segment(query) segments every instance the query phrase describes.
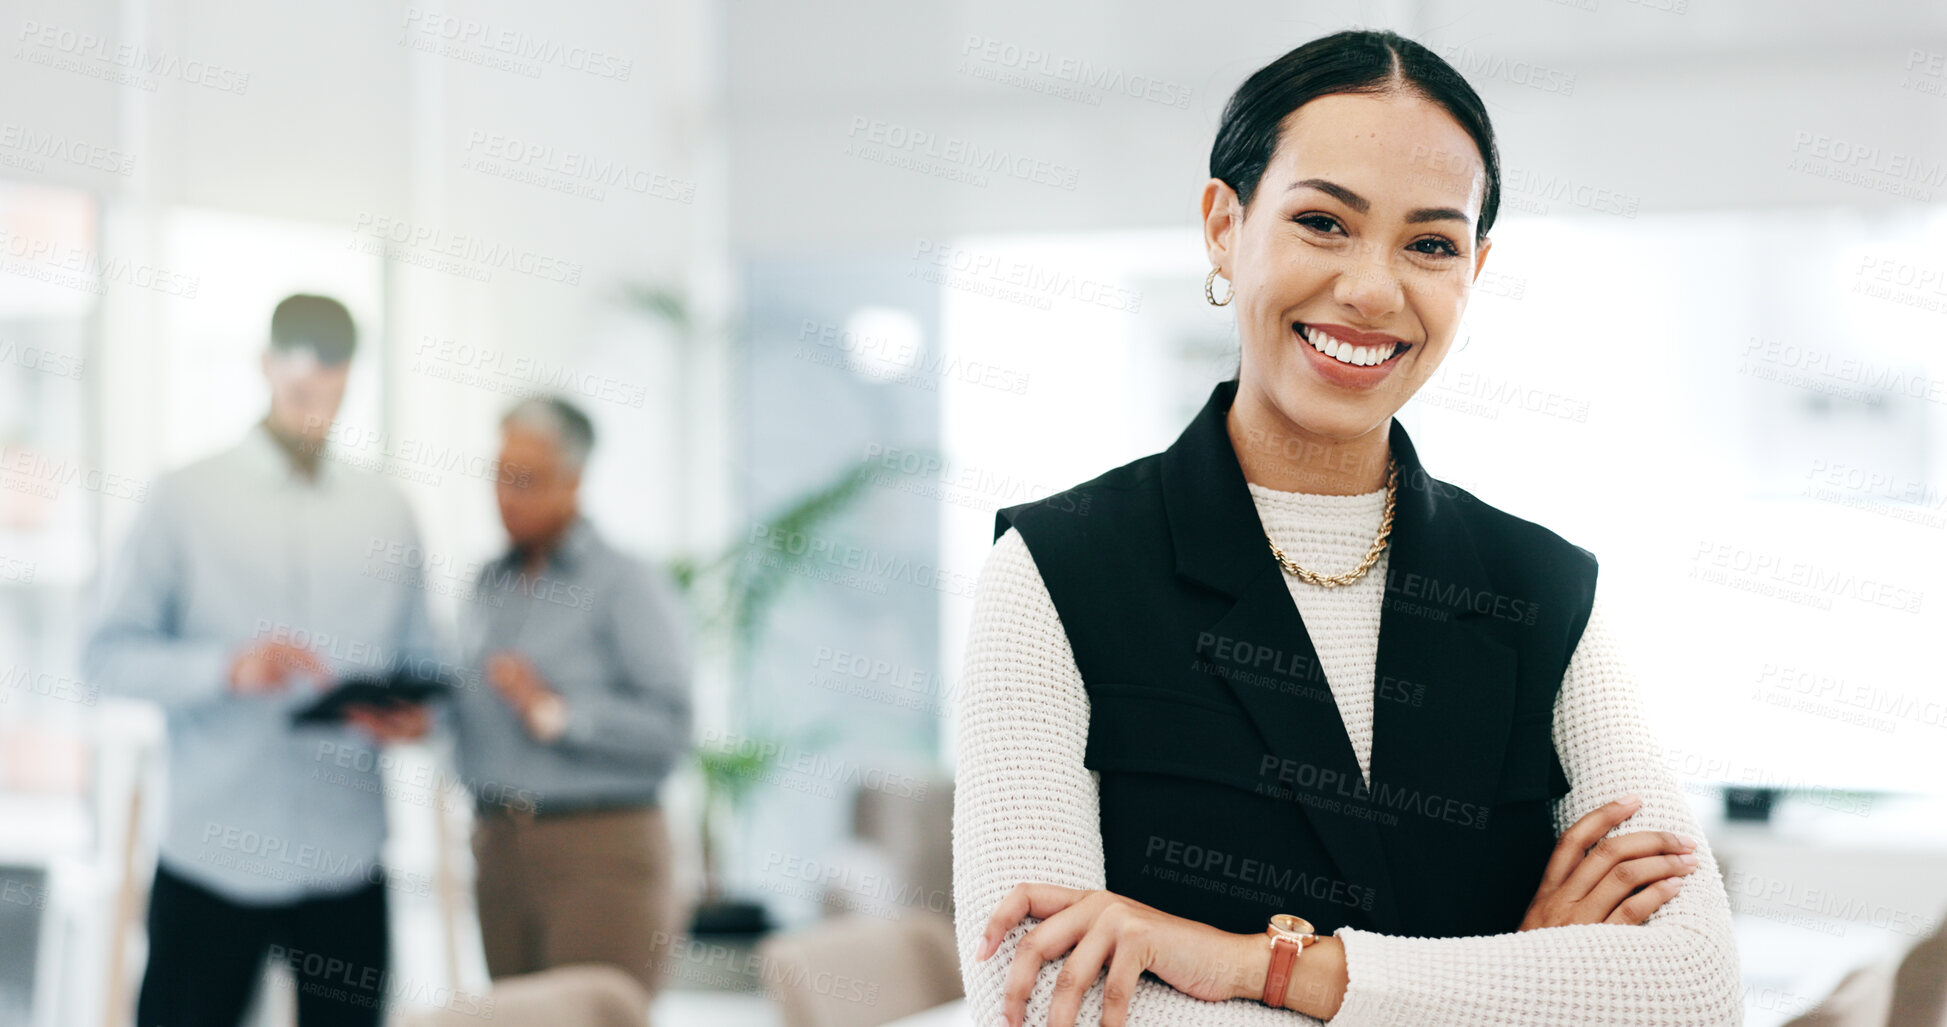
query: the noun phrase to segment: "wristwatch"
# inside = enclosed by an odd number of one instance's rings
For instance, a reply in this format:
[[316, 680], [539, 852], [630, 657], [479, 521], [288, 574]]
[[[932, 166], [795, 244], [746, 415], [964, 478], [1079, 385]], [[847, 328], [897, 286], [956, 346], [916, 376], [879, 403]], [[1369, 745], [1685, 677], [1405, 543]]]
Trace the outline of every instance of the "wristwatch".
[[1312, 925], [1304, 919], [1290, 914], [1277, 914], [1270, 918], [1266, 931], [1270, 948], [1270, 960], [1262, 1000], [1267, 1005], [1277, 1008], [1284, 1008], [1286, 991], [1294, 963], [1304, 948], [1319, 941]]
[[536, 740], [545, 744], [554, 742], [564, 734], [567, 726], [567, 710], [564, 702], [557, 693], [548, 693], [535, 702], [528, 710], [527, 725], [531, 734]]

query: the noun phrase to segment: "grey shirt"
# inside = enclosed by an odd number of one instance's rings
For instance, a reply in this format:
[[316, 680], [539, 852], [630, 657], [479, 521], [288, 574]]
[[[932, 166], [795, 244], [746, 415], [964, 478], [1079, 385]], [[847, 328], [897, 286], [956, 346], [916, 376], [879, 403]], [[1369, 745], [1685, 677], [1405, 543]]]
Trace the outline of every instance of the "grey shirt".
[[380, 759], [364, 733], [346, 726], [293, 726], [290, 715], [323, 685], [300, 679], [280, 694], [239, 696], [226, 683], [236, 653], [260, 641], [282, 640], [314, 651], [338, 678], [382, 673], [404, 662], [436, 672], [439, 653], [428, 613], [414, 522], [404, 498], [381, 478], [326, 458], [313, 481], [296, 474], [290, 459], [260, 424], [233, 448], [160, 478], [135, 521], [83, 656], [84, 674], [106, 692], [155, 701], [167, 714], [169, 779], [159, 857], [174, 871], [236, 901], [266, 903], [346, 891], [380, 879], [379, 858], [385, 831], [382, 777], [393, 761]]
[[[573, 524], [535, 577], [522, 574], [519, 554], [511, 553], [483, 567], [463, 613], [463, 655], [480, 686], [461, 692], [455, 704], [459, 765], [467, 787], [483, 803], [540, 810], [606, 803], [656, 804], [660, 784], [689, 746], [691, 723], [689, 623], [674, 584], [660, 571], [611, 547], [584, 517]], [[552, 743], [537, 742], [484, 676], [487, 658], [503, 649], [527, 656], [547, 685], [564, 699], [567, 730]]]

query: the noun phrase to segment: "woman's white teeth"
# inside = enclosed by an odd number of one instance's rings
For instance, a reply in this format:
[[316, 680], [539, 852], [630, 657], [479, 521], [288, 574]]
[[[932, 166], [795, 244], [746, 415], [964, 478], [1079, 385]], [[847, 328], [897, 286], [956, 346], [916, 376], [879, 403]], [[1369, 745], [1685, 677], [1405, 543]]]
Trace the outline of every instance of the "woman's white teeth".
[[1379, 364], [1392, 356], [1398, 344], [1375, 346], [1355, 346], [1337, 339], [1307, 325], [1300, 325], [1300, 331], [1307, 342], [1320, 351], [1344, 363], [1360, 366], [1369, 366]]

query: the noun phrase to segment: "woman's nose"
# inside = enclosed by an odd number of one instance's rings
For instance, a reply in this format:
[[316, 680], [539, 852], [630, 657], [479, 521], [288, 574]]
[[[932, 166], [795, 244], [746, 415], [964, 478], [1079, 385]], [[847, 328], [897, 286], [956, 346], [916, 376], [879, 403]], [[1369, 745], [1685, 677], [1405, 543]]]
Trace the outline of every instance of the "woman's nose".
[[1346, 307], [1359, 313], [1370, 324], [1376, 324], [1378, 319], [1396, 312], [1403, 306], [1403, 290], [1395, 270], [1378, 247], [1364, 246], [1355, 251], [1355, 257], [1340, 270], [1334, 286], [1335, 299]]

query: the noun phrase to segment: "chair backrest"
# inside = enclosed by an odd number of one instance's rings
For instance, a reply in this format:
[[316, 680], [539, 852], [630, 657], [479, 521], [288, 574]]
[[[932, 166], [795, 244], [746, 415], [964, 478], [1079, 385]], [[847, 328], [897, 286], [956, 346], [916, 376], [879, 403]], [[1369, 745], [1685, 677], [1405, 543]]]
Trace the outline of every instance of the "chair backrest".
[[784, 1027], [874, 1027], [964, 996], [950, 917], [909, 909], [896, 921], [858, 914], [833, 918], [803, 929], [766, 938], [759, 950], [763, 985], [780, 1007]]
[[1915, 1024], [1930, 1027], [1947, 1027], [1947, 929], [1938, 929], [1907, 953], [1897, 970], [1888, 1024]]
[[1886, 1027], [1893, 987], [1893, 969], [1884, 963], [1855, 968], [1817, 1006], [1788, 1022], [1784, 1027]]
[[574, 964], [529, 974], [503, 978], [495, 982], [488, 997], [458, 996], [447, 1008], [406, 1012], [390, 1019], [391, 1027], [482, 1027], [483, 1022], [494, 1027], [648, 1027], [650, 998], [633, 977], [616, 967], [600, 964]]
[[1947, 1027], [1947, 926], [1922, 939], [1895, 962], [1886, 959], [1854, 970], [1814, 1009], [1788, 1023], [1785, 1027]]
[[[860, 788], [853, 798], [853, 833], [856, 841], [878, 852], [902, 886], [896, 891], [900, 904], [952, 917], [951, 845], [953, 782], [949, 775], [916, 771], [901, 778], [907, 788]], [[827, 902], [828, 911], [846, 908], [842, 902]]]

